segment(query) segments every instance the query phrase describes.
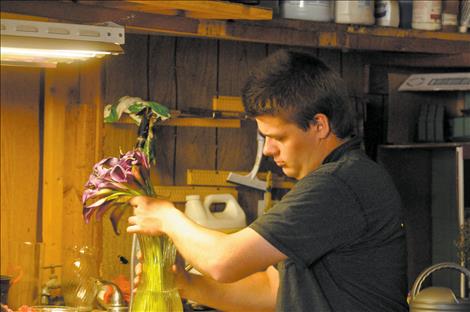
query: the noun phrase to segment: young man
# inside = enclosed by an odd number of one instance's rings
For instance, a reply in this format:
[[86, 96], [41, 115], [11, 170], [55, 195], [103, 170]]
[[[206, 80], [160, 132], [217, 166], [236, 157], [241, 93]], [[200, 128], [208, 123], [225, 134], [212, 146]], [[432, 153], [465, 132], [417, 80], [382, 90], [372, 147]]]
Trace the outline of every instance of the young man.
[[247, 112], [255, 118], [260, 132], [266, 139], [264, 154], [273, 158], [287, 176], [297, 179], [297, 184], [279, 203], [245, 229], [229, 235], [202, 228], [188, 219], [169, 202], [139, 196], [132, 200], [135, 215], [129, 218], [128, 232], [155, 235], [167, 234], [185, 259], [205, 275], [204, 277], [186, 275], [179, 278], [182, 296], [222, 310], [248, 311], [252, 310], [303, 311], [406, 311], [406, 247], [399, 195], [385, 170], [369, 159], [360, 149], [360, 140], [352, 136], [353, 123], [344, 82], [320, 61], [307, 54], [281, 50], [260, 63], [248, 79], [243, 91], [243, 101]]

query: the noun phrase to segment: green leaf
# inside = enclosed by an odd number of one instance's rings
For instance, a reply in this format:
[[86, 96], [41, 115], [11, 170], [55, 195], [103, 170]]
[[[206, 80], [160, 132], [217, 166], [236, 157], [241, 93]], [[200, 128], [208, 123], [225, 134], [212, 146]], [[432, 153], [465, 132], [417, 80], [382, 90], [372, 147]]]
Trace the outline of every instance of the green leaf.
[[117, 121], [118, 121], [119, 117], [115, 106], [113, 105], [107, 105], [105, 108], [104, 118], [104, 122], [107, 123], [113, 123]]
[[171, 117], [169, 110], [167, 107], [156, 102], [152, 101], [145, 102], [152, 110], [157, 116], [163, 119], [166, 119]]
[[128, 107], [128, 111], [135, 114], [141, 111], [145, 106], [140, 103], [142, 102], [137, 102], [133, 104]]

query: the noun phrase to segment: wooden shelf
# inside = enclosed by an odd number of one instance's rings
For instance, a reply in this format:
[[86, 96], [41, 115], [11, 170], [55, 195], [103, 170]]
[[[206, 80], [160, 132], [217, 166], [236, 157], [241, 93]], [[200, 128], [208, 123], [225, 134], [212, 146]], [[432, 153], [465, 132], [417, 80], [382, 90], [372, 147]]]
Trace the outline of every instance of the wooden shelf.
[[[237, 185], [233, 183], [227, 182], [227, 177], [231, 171], [217, 170], [218, 171], [212, 170], [188, 169], [186, 174], [187, 178], [187, 184], [190, 185], [208, 186], [231, 187], [236, 187]], [[286, 189], [290, 189], [294, 186], [295, 182], [286, 178], [281, 177], [277, 176], [272, 176], [272, 187], [275, 188]], [[267, 172], [259, 172], [257, 175], [258, 178], [262, 180], [266, 180]], [[248, 175], [249, 172], [241, 172], [237, 171], [236, 174], [243, 175]]]
[[141, 12], [153, 14], [158, 14], [178, 16], [183, 16], [188, 18], [205, 19], [225, 19], [262, 20], [272, 20], [272, 10], [260, 7], [248, 6], [242, 4], [216, 0], [209, 1], [199, 0], [183, 1], [185, 0], [159, 0], [155, 1], [143, 0], [105, 1], [96, 1], [82, 0], [78, 3], [85, 5], [95, 5], [124, 10]]
[[464, 159], [470, 159], [470, 142], [446, 142], [444, 143], [417, 143], [401, 144], [397, 144], [379, 145], [379, 149], [392, 150], [403, 150], [407, 149], [420, 150], [418, 149], [425, 150], [454, 149], [459, 147], [463, 147], [463, 155]]
[[[190, 118], [186, 117], [184, 118], [171, 118], [167, 120], [163, 121], [158, 121], [158, 125], [163, 126], [191, 127], [199, 127], [222, 128], [241, 128], [241, 120], [237, 119], [225, 119], [203, 118]], [[126, 116], [122, 116], [122, 118], [114, 124], [131, 124], [135, 125], [135, 123], [130, 117]]]
[[423, 143], [401, 144], [397, 144], [379, 145], [380, 148], [389, 149], [424, 149], [445, 148], [452, 148], [459, 147], [470, 148], [470, 142], [444, 142], [442, 143]]
[[227, 187], [221, 187], [199, 186], [166, 186], [154, 185], [154, 189], [158, 197], [167, 200], [177, 203], [186, 203], [186, 195], [192, 195], [196, 194], [200, 195], [204, 197], [211, 194], [230, 194], [237, 198], [238, 198], [238, 192], [235, 188]]
[[[470, 60], [470, 34], [465, 34], [410, 30], [392, 28], [355, 26], [285, 19], [254, 21], [248, 19], [256, 19], [253, 12], [264, 9], [217, 1], [162, 1], [167, 7], [160, 6], [160, 1], [82, 1], [78, 2], [66, 1], [2, 1], [2, 12], [6, 12], [37, 17], [43, 17], [53, 20], [86, 23], [100, 23], [112, 21], [126, 27], [126, 32], [155, 33], [176, 36], [188, 36], [276, 44], [282, 45], [357, 50], [365, 50], [444, 54], [465, 54], [465, 60]], [[221, 12], [218, 16], [208, 9], [210, 6], [231, 7], [230, 10], [237, 11], [234, 6], [238, 7], [237, 20]], [[260, 13], [259, 19], [264, 19]], [[180, 15], [182, 9], [185, 13]]]

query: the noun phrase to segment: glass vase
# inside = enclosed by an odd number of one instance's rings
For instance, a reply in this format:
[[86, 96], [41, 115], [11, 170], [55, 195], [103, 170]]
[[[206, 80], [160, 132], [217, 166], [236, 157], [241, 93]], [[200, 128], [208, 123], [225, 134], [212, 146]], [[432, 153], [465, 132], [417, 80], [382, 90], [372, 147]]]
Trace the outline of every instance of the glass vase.
[[178, 312], [183, 311], [182, 302], [175, 284], [175, 278], [171, 268], [174, 265], [176, 256], [176, 249], [173, 243], [166, 235], [158, 236], [150, 236], [139, 234], [137, 235], [142, 255], [142, 272], [141, 279], [133, 299], [130, 311], [135, 312], [155, 311], [156, 312], [165, 311]]
[[98, 276], [98, 268], [96, 264], [96, 259], [94, 249], [88, 246], [73, 246], [72, 248], [68, 248], [65, 250], [63, 267], [62, 288], [62, 293], [64, 297], [65, 304], [72, 307], [76, 307], [78, 311], [92, 311], [95, 298], [97, 293], [96, 280]]

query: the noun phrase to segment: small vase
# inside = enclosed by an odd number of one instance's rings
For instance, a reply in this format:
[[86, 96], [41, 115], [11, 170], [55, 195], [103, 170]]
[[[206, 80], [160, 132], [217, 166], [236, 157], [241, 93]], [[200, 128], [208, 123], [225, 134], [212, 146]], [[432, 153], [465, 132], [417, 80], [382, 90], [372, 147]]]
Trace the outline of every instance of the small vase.
[[65, 303], [67, 306], [76, 307], [78, 311], [93, 311], [93, 304], [97, 293], [96, 280], [98, 276], [98, 269], [96, 263], [96, 257], [94, 249], [87, 246], [74, 246], [71, 248], [66, 248], [64, 257], [62, 285], [61, 285]]
[[133, 312], [144, 312], [149, 311], [156, 312], [165, 311], [178, 312], [183, 311], [182, 302], [175, 284], [174, 274], [171, 267], [175, 264], [176, 249], [173, 243], [166, 235], [158, 236], [150, 236], [139, 234], [137, 235], [142, 255], [142, 272], [141, 279], [134, 297], [130, 311]]

